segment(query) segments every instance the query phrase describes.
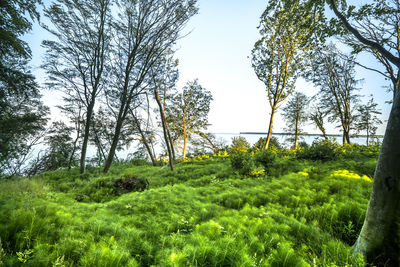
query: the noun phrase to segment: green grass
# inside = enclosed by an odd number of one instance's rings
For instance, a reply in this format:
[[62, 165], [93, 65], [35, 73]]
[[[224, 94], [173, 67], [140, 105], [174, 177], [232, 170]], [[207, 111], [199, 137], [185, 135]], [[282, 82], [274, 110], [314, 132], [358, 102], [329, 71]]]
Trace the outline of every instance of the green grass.
[[[368, 177], [372, 177], [377, 158], [371, 156], [360, 159], [317, 162], [285, 157], [278, 158], [267, 171], [268, 175], [255, 178], [243, 176], [232, 170], [229, 159], [212, 158], [207, 160], [179, 163], [173, 173], [167, 168], [128, 164], [114, 165], [108, 175], [101, 174], [101, 169], [92, 168], [83, 176], [75, 169], [70, 172], [62, 170], [42, 174], [31, 179], [17, 179], [0, 182], [0, 236], [1, 240], [0, 261], [7, 266], [101, 266], [364, 266], [362, 259], [352, 257], [351, 248], [362, 226], [372, 184]], [[114, 181], [129, 173], [150, 180], [150, 190], [117, 195], [113, 187]]]

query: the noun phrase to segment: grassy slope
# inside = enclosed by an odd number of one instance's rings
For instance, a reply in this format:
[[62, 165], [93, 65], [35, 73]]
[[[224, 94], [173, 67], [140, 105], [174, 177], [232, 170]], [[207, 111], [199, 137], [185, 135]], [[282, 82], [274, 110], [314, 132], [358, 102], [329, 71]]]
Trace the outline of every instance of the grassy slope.
[[[75, 169], [69, 173], [63, 170], [44, 174], [29, 180], [4, 181], [0, 183], [0, 236], [2, 244], [0, 259], [6, 266], [19, 266], [25, 261], [26, 266], [251, 266], [363, 266], [361, 259], [351, 257], [350, 245], [354, 242], [363, 221], [372, 182], [363, 175], [372, 176], [376, 159], [347, 160], [324, 163], [281, 158], [271, 169], [273, 176], [258, 178], [241, 177], [233, 172], [228, 159], [215, 159], [179, 164], [173, 173], [166, 168], [126, 165], [114, 166], [107, 176], [101, 175], [98, 169], [90, 169], [88, 175], [80, 176]], [[133, 173], [150, 181], [150, 190], [114, 196], [112, 182], [125, 173]]]

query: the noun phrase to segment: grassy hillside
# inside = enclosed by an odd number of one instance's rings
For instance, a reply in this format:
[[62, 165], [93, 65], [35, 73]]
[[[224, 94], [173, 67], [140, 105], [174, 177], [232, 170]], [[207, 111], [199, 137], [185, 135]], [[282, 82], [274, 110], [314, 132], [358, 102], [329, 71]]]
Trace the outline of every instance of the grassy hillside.
[[[344, 147], [330, 161], [312, 160], [312, 151], [280, 155], [262, 171], [247, 175], [231, 167], [231, 159], [217, 156], [178, 164], [175, 171], [136, 162], [114, 165], [108, 175], [103, 175], [99, 168], [90, 168], [87, 174], [79, 175], [77, 170], [68, 171], [62, 170], [43, 174], [30, 179], [21, 178], [0, 182], [0, 235], [1, 241], [0, 262], [6, 266], [64, 266], [327, 266], [363, 266], [363, 260], [351, 256], [350, 246], [355, 240], [362, 225], [371, 187], [371, 180], [376, 162], [377, 151], [366, 153]], [[142, 192], [128, 192], [115, 184], [121, 177], [125, 179], [135, 177], [149, 180], [149, 189]]]

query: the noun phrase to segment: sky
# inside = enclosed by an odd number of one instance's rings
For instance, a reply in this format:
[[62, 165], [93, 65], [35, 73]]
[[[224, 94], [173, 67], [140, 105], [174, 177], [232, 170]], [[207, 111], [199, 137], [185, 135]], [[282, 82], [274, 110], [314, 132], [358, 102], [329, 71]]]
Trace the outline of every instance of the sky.
[[[199, 79], [200, 84], [212, 93], [213, 99], [209, 116], [209, 132], [218, 133], [266, 132], [269, 120], [270, 109], [264, 84], [257, 77], [251, 65], [251, 51], [255, 43], [260, 37], [257, 27], [259, 23], [260, 17], [267, 4], [267, 0], [198, 0], [199, 13], [191, 19], [184, 31], [184, 37], [178, 41], [176, 56], [179, 60], [180, 77], [177, 88], [182, 88], [188, 80]], [[384, 122], [388, 118], [390, 106], [384, 102], [391, 99], [391, 94], [381, 87], [389, 83], [376, 73], [357, 68], [357, 79], [364, 79], [361, 88], [360, 94], [368, 96], [372, 93], [383, 114], [381, 118]], [[45, 72], [40, 67], [44, 52], [40, 45], [42, 40], [50, 38], [48, 34], [36, 23], [31, 33], [24, 37], [32, 49], [33, 58], [32, 63], [34, 73], [41, 84], [45, 81]], [[60, 103], [61, 95], [56, 92], [44, 90], [44, 104], [50, 106], [53, 118], [57, 118], [60, 114], [54, 106]], [[308, 96], [312, 96], [319, 90], [300, 78], [296, 85], [296, 90], [304, 93]], [[279, 113], [274, 120], [274, 132], [282, 132], [286, 125]], [[366, 55], [362, 55], [360, 59], [363, 63], [372, 66], [378, 65], [374, 59]], [[319, 133], [312, 125], [307, 125], [304, 130], [309, 133]], [[340, 129], [330, 125], [327, 133], [340, 133]], [[384, 125], [378, 128], [378, 134], [384, 134]]]

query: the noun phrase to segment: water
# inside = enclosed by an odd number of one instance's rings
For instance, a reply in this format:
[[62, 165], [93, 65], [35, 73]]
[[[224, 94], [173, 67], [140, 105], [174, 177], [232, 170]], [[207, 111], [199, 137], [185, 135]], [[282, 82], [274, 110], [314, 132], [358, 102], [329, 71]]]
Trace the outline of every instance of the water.
[[[248, 133], [245, 132], [241, 133], [215, 133], [215, 136], [224, 140], [229, 146], [232, 142], [232, 138], [237, 137], [244, 137], [252, 145], [257, 142], [260, 138], [264, 138], [268, 135], [265, 133]], [[280, 133], [274, 134], [273, 132], [272, 136], [277, 138], [280, 144], [285, 147], [290, 147], [293, 143], [287, 139], [292, 136]], [[320, 139], [324, 138], [322, 136], [315, 134], [304, 134], [299, 136], [299, 142], [304, 140], [307, 144], [311, 145], [314, 140], [318, 138]], [[359, 135], [361, 136], [355, 136], [350, 138], [350, 142], [362, 145], [366, 145], [366, 136]], [[342, 135], [328, 135], [329, 140], [335, 139], [337, 143], [342, 144]], [[378, 136], [379, 143], [383, 141], [383, 136]], [[370, 137], [370, 141], [372, 140]]]

